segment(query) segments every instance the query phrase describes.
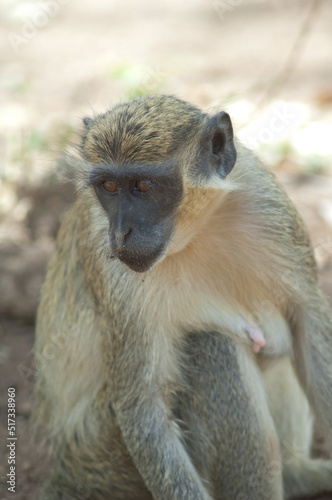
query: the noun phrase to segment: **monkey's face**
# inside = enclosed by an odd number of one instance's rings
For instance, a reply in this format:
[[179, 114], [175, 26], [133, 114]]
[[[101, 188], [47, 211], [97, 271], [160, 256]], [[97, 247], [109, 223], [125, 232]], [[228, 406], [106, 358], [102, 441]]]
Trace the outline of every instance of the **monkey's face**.
[[[109, 219], [109, 235], [112, 254], [134, 271], [143, 272], [148, 270], [165, 256], [167, 252], [173, 253], [181, 250], [198, 231], [200, 219], [207, 214], [215, 200], [221, 182], [233, 168], [236, 158], [231, 120], [227, 113], [221, 112], [211, 117], [200, 112], [197, 108], [170, 96], [147, 96], [135, 100], [128, 104], [120, 105], [94, 120], [84, 120], [86, 128], [83, 138], [82, 149], [84, 156], [91, 166], [87, 184], [92, 186]], [[174, 235], [174, 243], [169, 244]]]
[[94, 170], [92, 182], [96, 194], [109, 219], [109, 236], [112, 255], [136, 272], [145, 272], [164, 256], [174, 231], [177, 209], [182, 198], [182, 186], [181, 177], [172, 171], [168, 165], [160, 165], [156, 168], [152, 166], [146, 167], [137, 164], [117, 167], [113, 165]]

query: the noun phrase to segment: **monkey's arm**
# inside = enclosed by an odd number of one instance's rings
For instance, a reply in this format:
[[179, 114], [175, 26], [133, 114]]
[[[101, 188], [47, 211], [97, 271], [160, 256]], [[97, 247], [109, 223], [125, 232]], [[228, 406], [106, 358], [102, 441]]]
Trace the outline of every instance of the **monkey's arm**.
[[208, 500], [210, 497], [203, 485], [199, 476], [177, 436], [175, 427], [167, 422], [166, 412], [158, 400], [153, 399], [138, 403], [134, 410], [135, 418], [128, 414], [127, 408], [116, 405], [116, 416], [129, 451], [146, 485], [156, 500], [183, 500], [187, 499], [198, 500]]
[[[211, 499], [179, 438], [178, 430], [165, 396], [167, 389], [167, 380], [161, 381], [157, 371], [159, 364], [153, 367], [153, 351], [143, 352], [136, 332], [137, 345], [133, 355], [133, 349], [128, 350], [124, 347], [121, 354], [117, 348], [117, 355], [113, 358], [112, 373], [112, 390], [111, 403], [124, 440], [135, 464], [146, 485], [156, 500], [207, 500]], [[132, 338], [127, 343], [133, 344]], [[143, 349], [148, 350], [146, 344]]]

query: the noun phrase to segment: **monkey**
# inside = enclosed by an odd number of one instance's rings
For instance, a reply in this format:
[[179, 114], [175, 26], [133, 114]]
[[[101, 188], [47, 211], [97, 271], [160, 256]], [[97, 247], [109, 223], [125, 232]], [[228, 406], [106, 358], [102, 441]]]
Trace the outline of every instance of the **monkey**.
[[272, 174], [255, 155], [235, 137], [230, 116], [224, 110], [212, 115], [176, 97], [162, 94], [145, 96], [113, 105], [106, 113], [85, 119], [81, 142], [75, 154], [66, 153], [60, 165], [76, 185], [77, 197], [61, 225], [41, 293], [36, 322], [35, 358], [37, 371], [32, 419], [35, 430], [45, 428], [54, 461], [53, 470], [41, 489], [40, 500], [80, 499], [145, 500], [280, 500], [332, 490], [332, 461], [309, 458], [314, 414], [331, 445], [332, 429], [332, 320], [327, 302], [317, 283], [317, 269], [308, 233], [292, 202]]

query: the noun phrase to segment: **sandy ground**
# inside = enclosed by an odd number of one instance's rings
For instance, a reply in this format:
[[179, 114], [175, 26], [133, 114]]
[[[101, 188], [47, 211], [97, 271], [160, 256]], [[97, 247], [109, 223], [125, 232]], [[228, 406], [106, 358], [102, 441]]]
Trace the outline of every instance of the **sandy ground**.
[[[0, 500], [34, 500], [49, 467], [45, 457], [29, 439], [31, 434], [28, 421], [31, 407], [33, 323], [40, 285], [63, 213], [72, 194], [69, 187], [61, 188], [54, 179], [54, 158], [69, 140], [77, 141], [72, 131], [79, 129], [82, 117], [104, 111], [114, 101], [149, 92], [174, 93], [207, 109], [228, 109], [233, 117], [236, 131], [256, 123], [256, 135], [262, 137], [262, 127], [270, 133], [269, 122], [274, 109], [280, 114], [287, 102], [290, 117], [280, 137], [273, 137], [259, 146], [259, 154], [267, 160], [295, 203], [309, 227], [319, 265], [321, 282], [332, 306], [332, 165], [331, 161], [332, 93], [332, 3], [328, 0], [315, 0], [319, 8], [311, 11], [312, 0], [265, 0], [179, 1], [125, 0], [121, 2], [106, 0], [0, 0], [0, 291], [0, 462]], [[17, 490], [15, 494], [7, 492], [7, 387], [16, 387], [17, 415]], [[316, 454], [324, 453], [321, 441], [316, 439]]]

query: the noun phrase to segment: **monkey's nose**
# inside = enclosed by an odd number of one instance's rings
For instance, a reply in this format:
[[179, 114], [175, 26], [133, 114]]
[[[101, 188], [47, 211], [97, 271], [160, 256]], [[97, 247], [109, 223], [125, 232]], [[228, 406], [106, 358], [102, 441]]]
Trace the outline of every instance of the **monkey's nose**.
[[132, 232], [132, 228], [129, 228], [123, 231], [114, 231], [114, 235], [116, 244], [118, 248], [118, 251], [123, 251], [125, 247], [125, 244], [129, 237]]

